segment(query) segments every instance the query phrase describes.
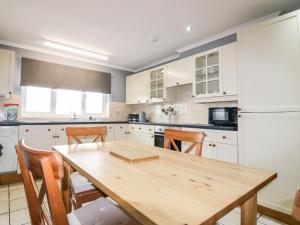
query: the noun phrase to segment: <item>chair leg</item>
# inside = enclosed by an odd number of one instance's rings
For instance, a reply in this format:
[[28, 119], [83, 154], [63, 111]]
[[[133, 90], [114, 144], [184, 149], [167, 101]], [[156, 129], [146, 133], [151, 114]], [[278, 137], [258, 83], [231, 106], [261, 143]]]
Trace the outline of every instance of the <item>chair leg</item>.
[[78, 209], [82, 207], [82, 199], [79, 197], [75, 196], [76, 201], [75, 199], [76, 202], [75, 203], [75, 209]]

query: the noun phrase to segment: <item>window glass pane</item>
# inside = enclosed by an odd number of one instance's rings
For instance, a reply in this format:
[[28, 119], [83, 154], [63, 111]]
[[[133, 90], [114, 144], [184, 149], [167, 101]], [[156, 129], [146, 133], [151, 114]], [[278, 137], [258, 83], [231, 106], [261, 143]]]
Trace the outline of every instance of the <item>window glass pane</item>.
[[28, 112], [51, 112], [51, 89], [47, 88], [33, 87], [26, 87], [26, 98], [25, 100], [26, 104], [25, 111]]
[[90, 92], [86, 92], [86, 113], [103, 113], [104, 103], [104, 94], [100, 93]]
[[56, 92], [56, 114], [73, 114], [74, 112], [77, 114], [81, 114], [82, 102], [82, 92], [80, 91], [66, 90], [62, 90], [58, 89]]

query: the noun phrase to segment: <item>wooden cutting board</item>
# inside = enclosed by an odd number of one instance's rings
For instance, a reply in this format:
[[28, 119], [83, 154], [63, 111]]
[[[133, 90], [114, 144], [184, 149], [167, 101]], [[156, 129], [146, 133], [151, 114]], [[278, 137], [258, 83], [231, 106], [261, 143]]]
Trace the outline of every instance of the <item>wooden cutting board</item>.
[[145, 151], [139, 148], [140, 149], [131, 149], [125, 148], [127, 149], [112, 149], [109, 151], [110, 155], [121, 159], [130, 163], [136, 163], [144, 161], [155, 160], [159, 159], [159, 155], [156, 154], [148, 151]]

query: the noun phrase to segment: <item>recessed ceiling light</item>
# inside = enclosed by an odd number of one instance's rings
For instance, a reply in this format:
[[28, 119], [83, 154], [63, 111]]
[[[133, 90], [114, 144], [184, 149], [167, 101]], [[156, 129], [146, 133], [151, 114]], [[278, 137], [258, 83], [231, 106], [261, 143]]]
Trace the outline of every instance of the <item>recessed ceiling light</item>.
[[103, 60], [107, 60], [109, 59], [108, 56], [103, 55], [99, 53], [91, 52], [93, 51], [86, 50], [79, 48], [63, 44], [58, 43], [51, 41], [46, 40], [45, 39], [44, 44], [49, 47], [59, 49], [68, 52], [93, 58], [95, 58]]
[[186, 28], [185, 28], [187, 32], [189, 32], [193, 29], [192, 28], [191, 26], [186, 26]]

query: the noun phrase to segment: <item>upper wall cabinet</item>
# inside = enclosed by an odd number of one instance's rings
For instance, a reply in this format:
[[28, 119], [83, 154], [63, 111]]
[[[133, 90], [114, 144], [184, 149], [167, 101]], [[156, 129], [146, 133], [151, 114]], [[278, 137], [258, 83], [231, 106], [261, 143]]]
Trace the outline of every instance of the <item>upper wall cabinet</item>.
[[172, 87], [180, 85], [188, 84], [193, 82], [194, 66], [194, 57], [189, 57], [179, 60], [177, 60], [168, 64], [167, 63], [166, 80], [166, 87]]
[[145, 103], [149, 102], [149, 71], [145, 71], [132, 75], [126, 77], [126, 104], [138, 104]]
[[205, 102], [228, 101], [237, 100], [237, 48], [236, 43], [232, 43], [222, 47], [210, 50], [206, 52], [199, 54], [194, 57], [194, 71], [193, 94], [197, 98], [196, 102]]
[[166, 100], [165, 95], [166, 95], [165, 86], [165, 75], [166, 71], [165, 67], [159, 67], [157, 68], [151, 69], [149, 74], [150, 82], [150, 89], [149, 87], [150, 95], [150, 102], [161, 102]]
[[7, 50], [1, 49], [0, 50], [0, 97], [6, 96], [12, 94], [13, 84], [14, 71], [15, 61], [15, 52]]

